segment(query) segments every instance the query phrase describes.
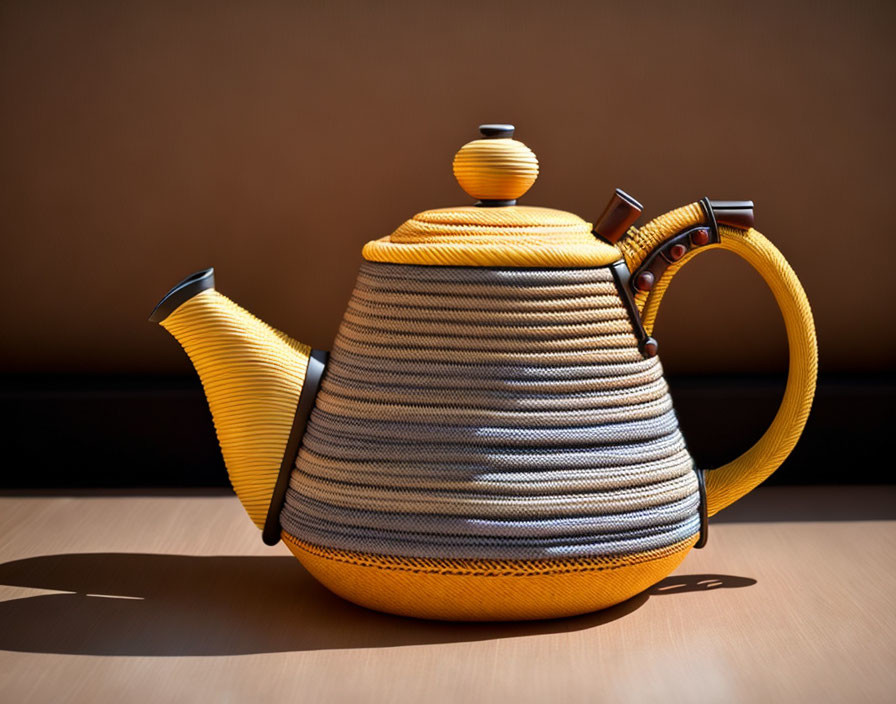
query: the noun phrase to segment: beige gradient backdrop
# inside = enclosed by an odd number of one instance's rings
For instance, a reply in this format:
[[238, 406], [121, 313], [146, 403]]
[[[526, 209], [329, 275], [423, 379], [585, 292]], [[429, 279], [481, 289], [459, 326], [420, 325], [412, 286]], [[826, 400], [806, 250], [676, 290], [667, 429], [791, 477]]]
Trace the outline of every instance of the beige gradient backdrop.
[[[510, 121], [541, 160], [542, 175], [523, 202], [571, 210], [590, 220], [599, 214], [613, 188], [620, 185], [645, 203], [649, 217], [704, 196], [755, 199], [758, 226], [780, 247], [800, 275], [816, 311], [824, 371], [882, 370], [894, 362], [894, 182], [896, 107], [896, 13], [891, 2], [762, 3], [427, 2], [49, 2], [34, 0], [0, 4], [0, 292], [3, 372], [188, 372], [183, 352], [145, 317], [169, 286], [197, 268], [215, 265], [219, 289], [264, 319], [314, 346], [330, 346], [366, 240], [386, 234], [416, 211], [467, 201], [450, 174], [452, 156], [483, 121]], [[782, 370], [785, 362], [783, 326], [759, 278], [728, 254], [703, 256], [680, 276], [665, 304], [657, 332], [665, 365], [674, 372]]]

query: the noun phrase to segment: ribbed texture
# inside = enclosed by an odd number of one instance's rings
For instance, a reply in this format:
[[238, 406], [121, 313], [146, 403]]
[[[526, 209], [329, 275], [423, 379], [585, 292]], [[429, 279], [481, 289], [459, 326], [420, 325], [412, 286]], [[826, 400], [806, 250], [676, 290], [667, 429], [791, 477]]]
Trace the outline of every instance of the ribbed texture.
[[514, 200], [522, 196], [535, 181], [538, 175], [538, 162], [534, 153], [524, 143], [508, 138], [475, 140], [464, 145], [455, 156], [453, 164], [453, 172], [461, 187], [473, 198], [485, 200]]
[[634, 272], [654, 249], [660, 245], [669, 237], [676, 234], [689, 227], [704, 223], [705, 219], [705, 214], [699, 203], [692, 203], [659, 216], [639, 228], [632, 228], [617, 245], [623, 256], [630, 271]]
[[526, 227], [569, 228], [578, 232], [584, 229], [590, 230], [590, 225], [577, 215], [566, 211], [536, 206], [524, 206], [517, 205], [500, 207], [458, 206], [428, 210], [414, 216], [413, 220], [423, 233], [425, 225], [434, 226], [457, 226], [462, 228], [470, 226], [508, 228]]
[[590, 224], [573, 214], [562, 211], [530, 206], [510, 206], [491, 208], [468, 206], [424, 211], [408, 220], [389, 236], [366, 243], [362, 253], [366, 260], [387, 263], [452, 266], [519, 267], [559, 268], [604, 266], [620, 259], [620, 250], [592, 236]]
[[265, 324], [215, 290], [209, 289], [188, 300], [161, 323], [182, 345], [198, 372], [207, 397], [230, 480], [241, 502], [256, 526], [263, 527], [297, 405], [311, 349]]
[[609, 269], [547, 270], [401, 266], [364, 262], [305, 435], [281, 519], [284, 530], [301, 541], [326, 548], [420, 558], [497, 559], [582, 558], [655, 550], [689, 539], [699, 530], [697, 486], [693, 463], [684, 446], [658, 360], [643, 360]]

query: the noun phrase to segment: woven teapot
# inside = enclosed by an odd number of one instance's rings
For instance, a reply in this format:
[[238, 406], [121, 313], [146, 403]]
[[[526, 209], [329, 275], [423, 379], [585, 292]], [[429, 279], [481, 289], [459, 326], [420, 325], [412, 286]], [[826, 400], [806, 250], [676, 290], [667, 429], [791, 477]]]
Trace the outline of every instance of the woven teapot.
[[[267, 544], [283, 541], [307, 570], [334, 593], [365, 607], [409, 616], [461, 620], [504, 620], [560, 617], [599, 610], [624, 601], [667, 576], [706, 538], [708, 518], [751, 490], [783, 463], [803, 430], [814, 393], [817, 363], [814, 324], [805, 294], [787, 261], [753, 226], [752, 202], [702, 199], [635, 228], [642, 206], [618, 190], [594, 226], [569, 212], [516, 204], [538, 176], [537, 157], [504, 125], [482, 125], [480, 138], [463, 146], [454, 158], [454, 175], [475, 204], [425, 211], [409, 219], [390, 235], [365, 244], [358, 279], [331, 351], [314, 350], [264, 323], [215, 290], [212, 269], [199, 271], [172, 288], [151, 315], [182, 344], [201, 377], [233, 488]], [[719, 469], [697, 469], [680, 432], [652, 332], [661, 298], [678, 269], [702, 252], [721, 248], [740, 254], [766, 279], [783, 313], [790, 349], [789, 375], [781, 407], [764, 436], [742, 456]]]

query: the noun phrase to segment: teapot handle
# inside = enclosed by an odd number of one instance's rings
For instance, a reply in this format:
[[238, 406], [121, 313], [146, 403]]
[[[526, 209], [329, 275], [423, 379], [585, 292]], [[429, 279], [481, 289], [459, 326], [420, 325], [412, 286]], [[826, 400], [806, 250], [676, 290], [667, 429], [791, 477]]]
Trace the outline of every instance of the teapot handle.
[[[808, 299], [792, 268], [776, 247], [753, 227], [742, 228], [723, 224], [726, 219], [733, 224], [752, 225], [751, 202], [749, 220], [742, 221], [719, 212], [717, 224], [712, 201], [701, 202], [702, 217], [697, 218], [686, 213], [696, 214], [695, 204], [662, 216], [640, 230], [632, 230], [620, 244], [635, 281], [639, 269], [633, 263], [641, 264], [649, 250], [669, 242], [669, 236], [680, 234], [684, 220], [699, 220], [708, 224], [715, 237], [703, 246], [691, 246], [653, 280], [648, 290], [635, 296], [647, 336], [651, 334], [661, 300], [671, 280], [681, 267], [701, 252], [712, 249], [725, 249], [742, 257], [761, 275], [771, 290], [784, 318], [789, 347], [789, 369], [786, 387], [781, 404], [771, 424], [759, 441], [737, 459], [706, 473], [707, 511], [712, 516], [753, 489], [775, 471], [792, 451], [804, 428], [814, 396], [817, 373], [817, 347], [814, 323]], [[664, 237], [659, 230], [667, 230]]]

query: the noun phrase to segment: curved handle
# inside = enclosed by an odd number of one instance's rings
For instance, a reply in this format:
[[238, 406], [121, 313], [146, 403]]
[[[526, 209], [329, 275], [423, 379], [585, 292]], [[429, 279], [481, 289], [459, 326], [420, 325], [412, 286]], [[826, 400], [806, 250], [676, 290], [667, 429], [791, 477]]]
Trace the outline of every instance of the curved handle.
[[674, 274], [688, 261], [701, 252], [716, 248], [732, 251], [747, 261], [764, 279], [774, 295], [783, 315], [789, 346], [789, 372], [784, 396], [774, 420], [759, 441], [742, 455], [728, 464], [706, 473], [708, 515], [713, 515], [753, 489], [775, 471], [791, 452], [804, 428], [814, 396], [817, 372], [817, 347], [814, 323], [809, 303], [801, 284], [784, 256], [756, 229], [743, 230], [719, 226], [720, 242], [693, 249], [667, 269], [651, 289], [642, 306], [642, 320], [647, 333], [651, 334], [662, 297]]

